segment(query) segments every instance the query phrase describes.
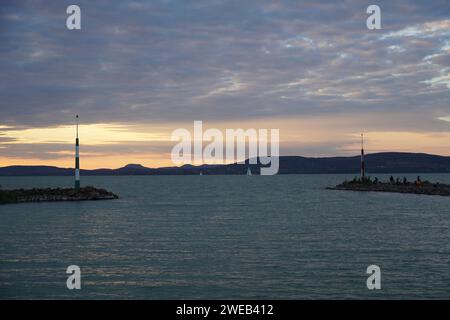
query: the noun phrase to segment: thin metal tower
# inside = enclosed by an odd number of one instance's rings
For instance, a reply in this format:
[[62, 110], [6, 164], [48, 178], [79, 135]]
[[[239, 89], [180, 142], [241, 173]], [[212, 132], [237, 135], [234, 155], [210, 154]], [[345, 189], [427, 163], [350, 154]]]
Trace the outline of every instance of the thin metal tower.
[[79, 189], [80, 187], [80, 176], [79, 157], [79, 146], [78, 127], [78, 115], [76, 115], [76, 139], [75, 158], [75, 189]]
[[364, 140], [363, 133], [361, 133], [361, 179], [362, 181], [365, 177], [365, 171], [364, 154]]

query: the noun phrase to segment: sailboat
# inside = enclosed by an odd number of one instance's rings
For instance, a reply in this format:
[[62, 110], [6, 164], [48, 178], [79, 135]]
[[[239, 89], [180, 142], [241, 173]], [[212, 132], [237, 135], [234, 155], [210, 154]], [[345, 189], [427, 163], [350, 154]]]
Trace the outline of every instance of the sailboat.
[[251, 176], [252, 174], [250, 167], [247, 168], [247, 173], [246, 174], [247, 176]]
[[199, 174], [201, 177], [203, 174], [203, 172], [201, 170]]

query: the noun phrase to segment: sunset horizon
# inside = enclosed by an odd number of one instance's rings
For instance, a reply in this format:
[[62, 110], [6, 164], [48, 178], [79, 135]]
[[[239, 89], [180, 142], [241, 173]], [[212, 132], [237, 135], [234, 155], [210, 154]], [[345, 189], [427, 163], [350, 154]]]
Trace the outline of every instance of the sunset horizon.
[[74, 116], [80, 114], [81, 168], [119, 167], [129, 163], [139, 163], [153, 167], [172, 166], [170, 155], [174, 142], [170, 140], [171, 132], [179, 128], [191, 130], [193, 121], [201, 119], [206, 127], [221, 129], [275, 128], [280, 130], [280, 155], [333, 156], [357, 154], [359, 133], [366, 133], [368, 152], [418, 152], [450, 156], [450, 41], [450, 19], [438, 5], [446, 7], [445, 0], [429, 7], [419, 2], [403, 3], [383, 2], [382, 9], [387, 12], [382, 30], [368, 30], [365, 25], [367, 16], [365, 6], [356, 2], [343, 8], [329, 3], [281, 3], [267, 2], [258, 6], [240, 3], [235, 15], [231, 14], [236, 4], [232, 2], [172, 6], [170, 2], [129, 2], [111, 6], [106, 13], [100, 4], [90, 4], [81, 30], [60, 30], [60, 12], [65, 10], [65, 3], [24, 2], [2, 4], [2, 44], [15, 43], [4, 48], [0, 64], [2, 75], [0, 119], [0, 165], [40, 165], [73, 166]]
[[[171, 159], [171, 149], [175, 143], [170, 138], [172, 128], [161, 126], [159, 132], [152, 132], [146, 131], [146, 126], [130, 125], [119, 123], [102, 123], [96, 124], [80, 125], [80, 155], [82, 159], [81, 169], [119, 168], [129, 164], [140, 164], [146, 167], [158, 168], [176, 166]], [[249, 127], [244, 127], [242, 122], [234, 122], [235, 129], [251, 129], [261, 127], [266, 128], [276, 123], [278, 127], [285, 126], [280, 135], [280, 156], [326, 157], [355, 156], [359, 154], [360, 132], [347, 132], [342, 127], [337, 130], [340, 134], [339, 139], [334, 135], [329, 141], [326, 134], [316, 129], [316, 136], [311, 136], [311, 132], [315, 130], [318, 121], [323, 121], [327, 126], [333, 120], [325, 119], [311, 119], [306, 121], [287, 119], [283, 119], [278, 122], [275, 118], [247, 123]], [[11, 150], [22, 145], [41, 145], [48, 148], [54, 145], [60, 149], [43, 153], [37, 148], [32, 149], [37, 156], [20, 157], [0, 155], [0, 167], [11, 166], [40, 166], [44, 165], [68, 168], [74, 166], [74, 145], [75, 129], [74, 125], [59, 126], [40, 128], [30, 128], [18, 130], [5, 126], [1, 127], [5, 130], [3, 138], [15, 141], [7, 145]], [[367, 153], [395, 152], [416, 153], [423, 153], [442, 156], [450, 156], [450, 147], [445, 146], [450, 139], [450, 133], [442, 132], [408, 132], [370, 131], [365, 133]], [[232, 124], [227, 124], [208, 122], [206, 128], [230, 128]], [[192, 123], [177, 123], [173, 128], [185, 128], [192, 131]], [[153, 148], [157, 149], [155, 153], [147, 152], [137, 153], [137, 149], [147, 150]], [[122, 154], [119, 150], [132, 148], [132, 154]], [[323, 146], [343, 143], [338, 147], [332, 147], [328, 150]], [[304, 123], [304, 131], [297, 130], [298, 123]], [[221, 164], [228, 164], [236, 161], [225, 161]], [[206, 160], [203, 164], [213, 164]], [[192, 161], [185, 164], [196, 164]], [[57, 141], [51, 137], [58, 137]], [[203, 145], [207, 145], [206, 140]]]

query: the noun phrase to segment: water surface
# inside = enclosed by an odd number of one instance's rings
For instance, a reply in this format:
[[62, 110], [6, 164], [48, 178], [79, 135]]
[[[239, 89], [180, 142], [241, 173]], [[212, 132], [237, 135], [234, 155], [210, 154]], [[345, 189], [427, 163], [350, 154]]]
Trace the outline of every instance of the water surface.
[[[325, 190], [343, 180], [345, 175], [214, 176], [198, 176], [151, 176], [83, 177], [82, 183], [106, 188], [120, 195], [120, 200], [108, 201], [17, 204], [0, 206], [0, 298], [139, 299], [230, 299], [391, 298], [450, 298], [450, 197], [381, 193], [365, 193]], [[0, 177], [2, 188], [62, 186], [72, 186], [72, 177]], [[369, 291], [366, 286], [366, 267], [372, 264], [380, 265], [382, 273], [382, 291]], [[82, 290], [66, 289], [66, 267], [73, 264], [80, 266], [82, 273]], [[428, 175], [421, 175], [423, 179], [450, 183], [450, 175]], [[407, 175], [411, 181], [415, 175]]]

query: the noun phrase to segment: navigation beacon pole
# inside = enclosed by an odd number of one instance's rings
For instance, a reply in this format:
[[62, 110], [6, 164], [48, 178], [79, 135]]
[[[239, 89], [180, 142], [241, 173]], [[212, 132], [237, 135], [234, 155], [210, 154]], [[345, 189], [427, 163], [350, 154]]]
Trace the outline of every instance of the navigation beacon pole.
[[365, 178], [365, 172], [364, 155], [364, 146], [363, 133], [361, 133], [361, 180], [364, 180]]
[[75, 158], [75, 188], [77, 191], [80, 187], [80, 178], [79, 159], [79, 147], [78, 128], [78, 115], [76, 115], [76, 139]]

